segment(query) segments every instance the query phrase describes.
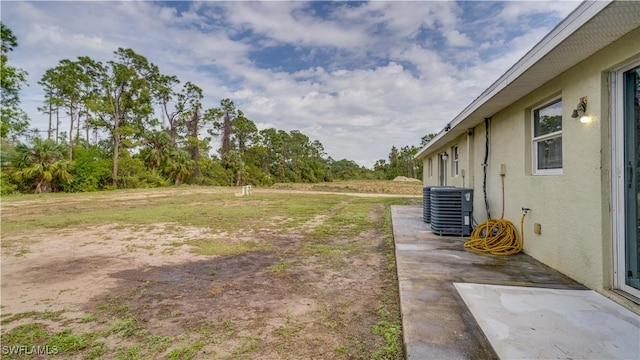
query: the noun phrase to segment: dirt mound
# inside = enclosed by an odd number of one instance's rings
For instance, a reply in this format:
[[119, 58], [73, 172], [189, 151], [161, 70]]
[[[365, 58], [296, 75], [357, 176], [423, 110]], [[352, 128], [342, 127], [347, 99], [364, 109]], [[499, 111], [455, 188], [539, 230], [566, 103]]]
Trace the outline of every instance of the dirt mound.
[[404, 176], [399, 176], [395, 178], [394, 177], [393, 181], [412, 182], [421, 182], [421, 180], [413, 178], [409, 178]]

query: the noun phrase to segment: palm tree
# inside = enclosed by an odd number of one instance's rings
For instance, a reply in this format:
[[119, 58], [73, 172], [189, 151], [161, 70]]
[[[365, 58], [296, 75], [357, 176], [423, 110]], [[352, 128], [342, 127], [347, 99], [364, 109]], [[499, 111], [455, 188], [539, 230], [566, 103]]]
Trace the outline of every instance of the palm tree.
[[190, 175], [191, 175], [194, 163], [187, 151], [180, 149], [175, 149], [171, 154], [164, 171], [167, 176], [174, 181], [175, 185], [179, 185]]
[[170, 155], [170, 136], [165, 130], [154, 130], [146, 133], [144, 144], [145, 146], [142, 150], [140, 155], [154, 175], [157, 170]]
[[64, 160], [64, 148], [51, 139], [43, 140], [39, 138], [34, 138], [32, 148], [26, 147], [21, 147], [22, 153], [15, 159], [20, 159], [14, 165], [15, 170], [12, 175], [16, 181], [32, 181], [35, 186], [34, 192], [37, 193], [53, 191], [52, 184], [56, 184], [62, 181], [71, 181], [72, 177], [70, 172], [72, 169], [72, 162]]

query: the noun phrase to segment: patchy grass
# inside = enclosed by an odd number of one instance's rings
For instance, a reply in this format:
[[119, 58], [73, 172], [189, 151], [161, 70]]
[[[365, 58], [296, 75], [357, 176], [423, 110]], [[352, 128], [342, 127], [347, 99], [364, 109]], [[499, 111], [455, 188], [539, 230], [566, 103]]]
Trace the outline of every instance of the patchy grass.
[[71, 329], [67, 329], [50, 337], [46, 344], [48, 346], [52, 348], [56, 348], [60, 354], [69, 353], [75, 353], [90, 347], [93, 339], [94, 339], [99, 335], [96, 333], [85, 333], [78, 335], [74, 335]]
[[61, 316], [66, 310], [59, 310], [57, 311], [49, 311], [39, 312], [33, 311], [25, 312], [13, 315], [4, 313], [2, 316], [4, 318], [1, 322], [2, 325], [6, 325], [11, 323], [22, 319], [31, 318], [35, 320], [47, 320], [58, 321], [62, 320]]
[[290, 183], [279, 183], [275, 184], [270, 188], [285, 190], [310, 191], [326, 192], [355, 193], [384, 194], [411, 195], [422, 196], [423, 186], [421, 181], [411, 182], [403, 182], [383, 180], [351, 180], [349, 181], [338, 181], [327, 183], [308, 184]]
[[[1, 222], [3, 234], [12, 234], [25, 231], [75, 228], [79, 229], [106, 224], [133, 225], [147, 225], [157, 223], [170, 223], [180, 226], [194, 226], [208, 228], [215, 233], [235, 231], [239, 229], [258, 231], [270, 228], [269, 219], [274, 218], [292, 219], [291, 221], [274, 224], [277, 228], [289, 228], [310, 220], [313, 215], [328, 210], [337, 202], [338, 197], [319, 197], [310, 202], [296, 201], [300, 196], [282, 194], [266, 193], [230, 200], [228, 194], [210, 193], [195, 195], [186, 193], [172, 198], [158, 197], [146, 200], [135, 199], [104, 204], [107, 201], [79, 202], [75, 207], [75, 211], [60, 211], [58, 202], [43, 203], [37, 212], [31, 212], [30, 206], [20, 207], [19, 211], [3, 211]], [[3, 200], [3, 207], [21, 204], [20, 199], [16, 198], [9, 201]], [[70, 194], [69, 197], [79, 197], [79, 194]]]
[[[411, 203], [414, 199], [272, 192], [257, 189], [252, 196], [238, 198], [231, 192], [203, 187], [65, 195], [12, 197], [2, 202], [2, 234], [12, 237], [11, 248], [27, 250], [36, 243], [16, 240], [33, 238], [36, 233], [76, 232], [81, 239], [83, 231], [91, 227], [109, 226], [102, 246], [114, 246], [130, 259], [145, 255], [150, 250], [157, 249], [153, 264], [142, 268], [127, 268], [118, 286], [86, 306], [84, 315], [68, 315], [67, 311], [29, 312], [2, 315], [2, 345], [56, 347], [60, 358], [96, 359], [193, 359], [200, 358], [233, 359], [272, 358], [399, 359], [403, 358], [402, 337], [389, 205]], [[363, 191], [371, 193], [410, 193], [410, 187], [422, 189], [414, 183], [386, 183], [376, 190], [373, 183], [350, 182], [318, 185], [311, 191]], [[163, 264], [161, 260], [186, 251], [194, 252], [194, 261]], [[141, 245], [139, 237], [154, 232], [159, 238], [155, 245]], [[197, 236], [188, 235], [184, 229], [198, 229]], [[36, 259], [36, 251], [24, 255]], [[396, 191], [386, 187], [397, 185]]]
[[30, 348], [39, 345], [43, 345], [48, 336], [47, 327], [45, 324], [39, 323], [30, 323], [28, 324], [20, 325], [12, 329], [6, 333], [2, 333], [1, 340], [3, 346], [24, 346]]
[[188, 360], [193, 358], [196, 354], [205, 344], [201, 340], [194, 343], [183, 347], [182, 347], [171, 350], [167, 355], [167, 359], [172, 360]]
[[279, 262], [270, 266], [270, 270], [275, 274], [281, 274], [283, 273], [292, 266], [292, 263], [288, 262], [284, 260], [280, 260]]
[[226, 256], [232, 256], [237, 255], [251, 251], [255, 251], [260, 250], [262, 246], [254, 241], [243, 241], [231, 243], [227, 241], [219, 239], [196, 239], [192, 240], [185, 241], [185, 243], [194, 247], [193, 252], [202, 255], [213, 256], [211, 255]]

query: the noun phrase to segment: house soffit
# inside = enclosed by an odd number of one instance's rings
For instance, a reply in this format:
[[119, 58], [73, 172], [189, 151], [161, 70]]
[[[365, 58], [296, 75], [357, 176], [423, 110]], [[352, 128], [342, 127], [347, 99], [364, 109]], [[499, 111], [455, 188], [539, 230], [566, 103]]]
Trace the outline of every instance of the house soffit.
[[[631, 31], [640, 26], [640, 2], [632, 1], [616, 1], [610, 3], [603, 9], [586, 21], [563, 40], [518, 75], [510, 78], [511, 73], [517, 72], [512, 68], [490, 87], [478, 98], [473, 102], [459, 115], [450, 122], [450, 131], [442, 131], [423, 148], [415, 157], [419, 158], [429, 154], [449, 141], [467, 132], [467, 129], [472, 128], [483, 122], [485, 117], [490, 117], [521, 98], [559, 75]], [[534, 52], [536, 48], [545, 46], [542, 41], [529, 53]], [[576, 11], [590, 3], [584, 2]]]

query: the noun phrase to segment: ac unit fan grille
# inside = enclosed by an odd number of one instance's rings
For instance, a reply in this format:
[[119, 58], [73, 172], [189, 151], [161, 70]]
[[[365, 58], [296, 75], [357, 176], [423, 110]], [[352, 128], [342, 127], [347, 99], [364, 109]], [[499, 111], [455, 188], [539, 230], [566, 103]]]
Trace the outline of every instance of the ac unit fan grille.
[[444, 188], [440, 187], [430, 189], [430, 220], [432, 231], [437, 234], [444, 235], [449, 235], [470, 236], [472, 228], [471, 221], [473, 201], [472, 198], [472, 189], [462, 188]]
[[426, 223], [430, 223], [431, 219], [431, 207], [430, 198], [431, 194], [430, 191], [432, 187], [428, 186], [423, 188], [423, 221]]
[[441, 188], [455, 188], [451, 186], [426, 186], [428, 187], [423, 187], [423, 220], [426, 224], [431, 222], [431, 191], [432, 189]]

